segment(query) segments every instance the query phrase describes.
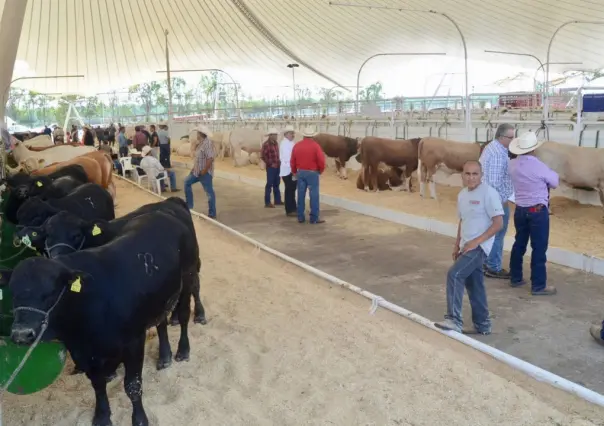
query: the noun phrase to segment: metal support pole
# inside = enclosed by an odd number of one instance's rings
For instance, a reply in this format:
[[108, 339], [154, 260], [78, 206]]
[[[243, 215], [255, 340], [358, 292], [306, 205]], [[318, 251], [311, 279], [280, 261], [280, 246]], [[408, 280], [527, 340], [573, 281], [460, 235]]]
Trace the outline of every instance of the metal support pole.
[[165, 46], [166, 66], [167, 80], [168, 102], [168, 129], [172, 130], [172, 122], [173, 112], [172, 97], [171, 76], [169, 56], [168, 36], [169, 32], [166, 28], [164, 31], [165, 39]]
[[543, 115], [543, 119], [547, 121], [549, 109], [548, 107], [549, 89], [550, 54], [552, 45], [555, 38], [559, 32], [561, 30], [565, 27], [572, 24], [583, 24], [604, 25], [604, 21], [572, 20], [564, 23], [559, 26], [553, 33], [548, 45], [546, 60], [546, 76], [544, 85], [545, 85], [544, 89], [545, 93], [544, 98]]
[[292, 69], [292, 80], [293, 100], [293, 116], [296, 117], [297, 108], [296, 95], [295, 74], [295, 68], [299, 67], [299, 64], [295, 63], [291, 63], [287, 65], [287, 67]]
[[[172, 70], [169, 72], [174, 73], [199, 72], [220, 72], [226, 75], [231, 80], [234, 85], [235, 89], [236, 103], [236, 107], [238, 114], [237, 114], [241, 119], [241, 111], [239, 107], [238, 89], [238, 85], [231, 75], [225, 71], [221, 69], [211, 68], [213, 69], [188, 69]], [[156, 73], [166, 73], [166, 70], [160, 70]]]
[[359, 100], [360, 78], [361, 72], [364, 67], [371, 59], [382, 56], [445, 56], [447, 53], [398, 53], [381, 53], [375, 54], [366, 59], [361, 65], [359, 69], [357, 74], [356, 91], [355, 114], [358, 114], [360, 109], [359, 106]]

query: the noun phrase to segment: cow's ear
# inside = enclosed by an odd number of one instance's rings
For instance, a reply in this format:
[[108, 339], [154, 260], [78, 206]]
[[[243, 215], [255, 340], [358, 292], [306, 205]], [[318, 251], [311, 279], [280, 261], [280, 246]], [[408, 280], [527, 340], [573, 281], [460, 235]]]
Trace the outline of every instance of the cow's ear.
[[76, 270], [71, 270], [68, 275], [66, 285], [67, 283], [67, 290], [74, 293], [81, 293], [92, 280], [92, 276], [82, 271]]
[[102, 236], [105, 232], [106, 228], [106, 224], [104, 222], [100, 221], [94, 221], [88, 226], [85, 232], [86, 237], [87, 236], [96, 237]]
[[0, 269], [0, 288], [3, 288], [8, 286], [13, 270], [11, 269]]

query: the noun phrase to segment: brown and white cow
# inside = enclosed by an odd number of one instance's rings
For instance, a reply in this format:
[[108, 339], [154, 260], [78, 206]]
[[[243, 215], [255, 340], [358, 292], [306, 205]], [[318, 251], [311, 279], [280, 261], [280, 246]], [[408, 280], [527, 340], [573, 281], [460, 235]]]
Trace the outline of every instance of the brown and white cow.
[[365, 183], [366, 190], [370, 190], [370, 186], [367, 182], [371, 182], [371, 186], [376, 191], [380, 189], [377, 183], [379, 166], [380, 162], [384, 162], [386, 165], [400, 169], [404, 174], [405, 179], [403, 189], [411, 192], [411, 174], [418, 169], [418, 146], [421, 139], [417, 138], [408, 140], [396, 140], [369, 136], [362, 139], [360, 147], [360, 153], [356, 158], [361, 160], [363, 167], [364, 175], [368, 177]]
[[317, 133], [313, 138], [321, 147], [326, 156], [335, 158], [337, 172], [340, 178], [347, 179], [346, 162], [350, 160], [351, 157], [357, 155], [359, 148], [359, 140], [357, 139], [336, 135], [324, 133]]
[[[388, 166], [383, 163], [378, 166], [377, 181], [377, 188], [379, 191], [394, 190], [399, 190], [399, 188], [403, 188], [403, 182], [402, 177], [403, 171], [398, 168]], [[370, 191], [374, 191], [375, 189], [371, 181], [365, 179], [364, 169], [362, 168], [358, 175], [356, 185], [359, 190], [364, 190], [368, 187]]]
[[435, 199], [437, 198], [435, 185], [433, 177], [437, 170], [441, 170], [449, 175], [462, 172], [464, 163], [471, 160], [478, 160], [486, 144], [482, 145], [477, 143], [459, 142], [431, 137], [421, 138], [418, 151], [419, 162], [418, 173], [418, 179], [420, 183], [420, 196], [425, 197], [425, 184], [429, 181], [431, 197]]

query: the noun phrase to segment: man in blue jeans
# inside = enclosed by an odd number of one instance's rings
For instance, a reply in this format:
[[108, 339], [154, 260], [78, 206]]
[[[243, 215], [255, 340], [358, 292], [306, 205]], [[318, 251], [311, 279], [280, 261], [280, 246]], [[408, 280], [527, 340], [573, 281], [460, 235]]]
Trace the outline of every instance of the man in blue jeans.
[[[266, 208], [273, 208], [277, 205], [283, 205], [279, 186], [280, 184], [280, 169], [279, 146], [277, 140], [278, 132], [276, 128], [271, 128], [267, 133], [268, 139], [263, 143], [261, 151], [261, 158], [266, 166], [266, 175], [267, 181], [265, 187], [265, 193], [264, 202]], [[274, 204], [271, 203], [271, 191], [274, 195]]]
[[485, 262], [484, 272], [487, 277], [503, 279], [509, 279], [511, 274], [502, 267], [503, 250], [504, 240], [507, 231], [509, 220], [509, 200], [512, 195], [514, 190], [508, 170], [509, 161], [508, 152], [508, 147], [515, 135], [515, 129], [511, 124], [503, 123], [497, 128], [494, 140], [485, 147], [480, 157], [480, 161], [484, 175], [483, 182], [494, 188], [499, 195], [504, 209], [503, 226], [495, 236], [493, 247]]
[[536, 149], [542, 145], [544, 141], [538, 141], [534, 132], [528, 132], [510, 142], [509, 151], [518, 157], [510, 162], [510, 174], [514, 186], [516, 207], [514, 215], [514, 223], [516, 230], [515, 241], [513, 245], [510, 260], [510, 285], [515, 288], [525, 284], [523, 277], [523, 257], [526, 252], [529, 239], [532, 247], [531, 262], [531, 295], [551, 295], [556, 294], [556, 288], [547, 285], [546, 258], [549, 236], [549, 198], [548, 189], [555, 188], [559, 185], [559, 176], [534, 155]]
[[192, 189], [191, 188], [193, 183], [200, 182], [207, 196], [209, 209], [208, 214], [210, 218], [216, 219], [216, 204], [215, 195], [213, 187], [214, 159], [215, 157], [213, 145], [209, 138], [211, 134], [205, 126], [201, 126], [197, 128], [197, 137], [199, 144], [196, 150], [194, 166], [190, 173], [185, 179], [184, 184], [186, 201], [189, 209], [193, 209], [194, 205]]
[[[495, 189], [482, 182], [482, 172], [480, 163], [476, 161], [469, 161], [464, 165], [462, 177], [465, 188], [458, 194], [458, 214], [459, 218], [458, 231], [453, 251], [453, 257], [454, 263], [448, 271], [446, 292], [447, 304], [447, 312], [443, 321], [434, 324], [440, 329], [473, 334], [491, 334], [491, 323], [489, 315], [486, 291], [484, 284], [483, 263], [493, 247], [494, 235], [502, 229], [504, 211], [499, 195]], [[464, 288], [467, 289], [472, 313], [473, 329], [463, 329], [462, 311]]]
[[297, 206], [298, 223], [305, 223], [305, 201], [307, 188], [310, 193], [310, 224], [320, 224], [326, 222], [320, 218], [320, 209], [319, 184], [320, 176], [323, 172], [325, 168], [325, 159], [323, 151], [317, 142], [313, 138], [315, 133], [312, 129], [308, 128], [303, 132], [303, 139], [293, 147], [290, 163], [292, 173], [297, 180], [298, 199]]

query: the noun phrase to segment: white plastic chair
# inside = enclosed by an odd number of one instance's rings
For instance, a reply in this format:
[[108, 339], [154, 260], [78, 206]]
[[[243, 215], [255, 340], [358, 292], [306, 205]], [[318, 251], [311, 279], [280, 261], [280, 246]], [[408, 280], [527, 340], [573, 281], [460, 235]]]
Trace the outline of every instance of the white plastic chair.
[[122, 167], [122, 176], [125, 177], [126, 172], [129, 171], [133, 171], [134, 169], [132, 165], [131, 158], [132, 157], [122, 157], [118, 159]]
[[149, 185], [149, 183], [148, 174], [145, 174], [144, 170], [138, 166], [133, 167], [133, 177], [136, 181], [138, 185], [142, 185], [143, 180], [147, 179], [147, 189]]
[[156, 192], [161, 196], [161, 182], [164, 181], [167, 186], [171, 191], [172, 189], [167, 171], [163, 171], [158, 174], [155, 180], [153, 185], [152, 190]]

